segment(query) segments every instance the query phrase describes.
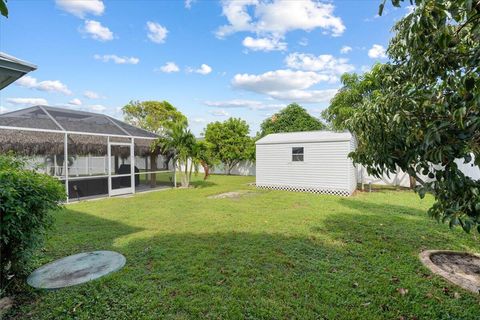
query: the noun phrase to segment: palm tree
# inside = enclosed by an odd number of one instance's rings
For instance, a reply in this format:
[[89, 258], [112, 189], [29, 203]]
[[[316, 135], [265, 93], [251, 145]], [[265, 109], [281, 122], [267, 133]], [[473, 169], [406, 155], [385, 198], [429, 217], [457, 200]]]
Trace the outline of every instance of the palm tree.
[[161, 148], [162, 153], [169, 151], [173, 151], [173, 159], [180, 172], [181, 172], [183, 165], [184, 173], [181, 177], [181, 183], [182, 187], [188, 187], [190, 183], [191, 175], [193, 168], [193, 161], [190, 162], [190, 171], [189, 168], [189, 159], [192, 159], [196, 153], [196, 140], [194, 136], [184, 123], [176, 123], [169, 128], [161, 138], [159, 138], [155, 145]]

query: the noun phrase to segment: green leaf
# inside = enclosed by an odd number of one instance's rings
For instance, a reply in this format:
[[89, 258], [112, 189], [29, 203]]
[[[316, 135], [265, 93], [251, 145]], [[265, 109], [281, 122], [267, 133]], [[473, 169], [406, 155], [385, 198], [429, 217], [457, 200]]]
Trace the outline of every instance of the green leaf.
[[8, 13], [9, 15], [8, 9], [6, 4], [6, 0], [0, 0], [0, 14], [6, 17], [7, 19], [8, 17]]
[[466, 90], [470, 92], [470, 91], [474, 89], [475, 83], [475, 79], [472, 77], [468, 77], [470, 78], [465, 79], [465, 86]]
[[420, 198], [423, 199], [425, 197], [426, 193], [426, 189], [424, 188], [419, 188], [418, 191]]
[[382, 2], [379, 6], [378, 15], [381, 16], [383, 12], [385, 4], [385, 1], [383, 4]]

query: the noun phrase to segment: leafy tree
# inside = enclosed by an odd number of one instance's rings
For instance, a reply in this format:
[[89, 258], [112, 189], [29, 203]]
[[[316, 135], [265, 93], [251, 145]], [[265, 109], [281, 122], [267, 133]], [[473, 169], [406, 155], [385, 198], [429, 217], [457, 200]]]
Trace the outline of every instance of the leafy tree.
[[9, 280], [25, 276], [29, 268], [33, 251], [41, 245], [44, 235], [52, 223], [51, 212], [60, 208], [60, 203], [66, 199], [65, 189], [59, 181], [52, 177], [25, 168], [25, 164], [22, 160], [11, 155], [0, 155], [0, 297], [7, 286]]
[[212, 153], [215, 157], [215, 159], [223, 163], [227, 174], [231, 174], [231, 171], [235, 165], [244, 160], [250, 160], [252, 156], [252, 145], [254, 145], [253, 139], [249, 135], [249, 126], [244, 120], [237, 118], [230, 118], [224, 122], [218, 122], [209, 123], [204, 131], [205, 141], [211, 144], [212, 148]]
[[175, 123], [168, 128], [164, 133], [165, 134], [155, 142], [156, 146], [164, 153], [168, 151], [173, 151], [173, 158], [180, 172], [181, 172], [183, 165], [183, 174], [181, 174], [181, 183], [183, 187], [188, 187], [190, 183], [193, 166], [193, 161], [188, 161], [197, 154], [196, 138], [191, 132], [185, 124], [179, 123]]
[[[343, 130], [347, 129], [352, 132], [356, 132], [362, 130], [353, 126], [357, 124], [351, 121], [356, 112], [362, 109], [365, 104], [374, 99], [377, 95], [381, 95], [383, 87], [381, 81], [381, 76], [385, 66], [381, 64], [376, 64], [370, 71], [360, 75], [354, 73], [342, 75], [342, 82], [343, 86], [331, 101], [330, 106], [322, 112], [322, 117], [328, 121], [334, 130]], [[413, 189], [416, 185], [416, 181], [414, 177], [410, 176], [410, 188]], [[361, 139], [362, 135], [357, 135], [357, 139]]]
[[131, 124], [152, 132], [159, 134], [162, 134], [165, 130], [172, 129], [175, 124], [179, 123], [183, 125], [187, 125], [187, 118], [171, 104], [166, 101], [132, 101], [122, 108], [124, 115], [125, 121]]
[[330, 106], [322, 112], [322, 117], [329, 122], [334, 130], [343, 130], [348, 129], [348, 121], [358, 109], [362, 107], [363, 103], [370, 98], [374, 91], [381, 88], [381, 84], [377, 80], [377, 75], [381, 70], [382, 66], [380, 64], [376, 64], [372, 69], [372, 70], [361, 75], [353, 73], [346, 73], [342, 75], [341, 80], [343, 86], [330, 102]]
[[[377, 81], [382, 84], [381, 91], [366, 101], [361, 109], [352, 116], [350, 127], [354, 128], [359, 141], [358, 149], [351, 155], [354, 161], [365, 165], [370, 174], [378, 175], [395, 170], [397, 166], [411, 175], [421, 184], [417, 190], [422, 198], [429, 191], [435, 196], [435, 202], [429, 210], [429, 214], [439, 220], [450, 223], [450, 228], [459, 225], [467, 232], [476, 227], [480, 233], [480, 181], [473, 180], [462, 173], [454, 161], [461, 158], [466, 163], [480, 164], [480, 1], [451, 1], [417, 0], [415, 10], [397, 23], [393, 29], [395, 33], [387, 52], [392, 62], [385, 65], [377, 76]], [[394, 5], [399, 6], [400, 0], [391, 0]], [[383, 9], [383, 3], [380, 8], [380, 14]], [[428, 175], [428, 180], [421, 178]]]
[[8, 18], [8, 16], [9, 12], [6, 4], [7, 2], [7, 0], [0, 0], [0, 14], [7, 18]]
[[261, 125], [260, 137], [273, 133], [275, 133], [305, 131], [321, 130], [326, 128], [324, 124], [318, 119], [312, 116], [302, 107], [296, 103], [292, 103], [271, 117], [264, 120]]

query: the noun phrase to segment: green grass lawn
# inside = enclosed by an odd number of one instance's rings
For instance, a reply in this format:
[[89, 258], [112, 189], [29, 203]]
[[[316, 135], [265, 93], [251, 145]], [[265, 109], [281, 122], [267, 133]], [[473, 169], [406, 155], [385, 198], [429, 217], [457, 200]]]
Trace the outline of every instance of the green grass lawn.
[[[54, 291], [37, 291], [27, 288], [18, 298], [21, 304], [8, 315], [13, 318], [56, 319], [384, 319], [467, 319], [478, 319], [480, 315], [480, 298], [457, 287], [430, 273], [419, 261], [418, 254], [422, 249], [451, 249], [480, 252], [479, 240], [458, 230], [453, 231], [427, 217], [426, 211], [432, 202], [431, 197], [421, 201], [413, 192], [387, 190], [359, 194], [349, 198], [312, 194], [257, 190], [246, 185], [255, 178], [213, 176], [206, 182], [196, 181], [196, 189], [178, 189], [72, 204], [56, 215], [55, 229], [35, 261], [36, 267], [64, 256], [90, 250], [114, 250], [126, 255], [127, 264], [121, 271], [83, 285]], [[207, 196], [237, 190], [251, 190], [237, 199], [208, 199]], [[405, 295], [398, 292], [401, 288], [409, 290]]]

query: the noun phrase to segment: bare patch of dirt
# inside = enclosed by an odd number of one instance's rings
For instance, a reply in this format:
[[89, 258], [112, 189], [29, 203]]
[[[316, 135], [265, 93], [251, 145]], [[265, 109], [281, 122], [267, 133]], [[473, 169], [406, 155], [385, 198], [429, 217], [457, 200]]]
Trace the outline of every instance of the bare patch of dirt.
[[468, 290], [476, 293], [480, 293], [480, 256], [464, 252], [444, 251], [429, 250], [421, 253], [420, 257], [423, 263], [433, 272], [440, 275], [450, 281]]
[[206, 197], [209, 199], [226, 199], [224, 198], [238, 199], [242, 197], [242, 196], [251, 195], [255, 193], [245, 190], [243, 191], [235, 191], [218, 194]]
[[13, 307], [14, 303], [14, 301], [12, 298], [8, 297], [5, 297], [0, 299], [0, 319], [2, 319], [3, 315], [6, 314], [9, 309]]

